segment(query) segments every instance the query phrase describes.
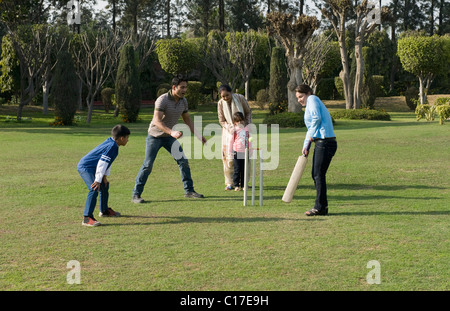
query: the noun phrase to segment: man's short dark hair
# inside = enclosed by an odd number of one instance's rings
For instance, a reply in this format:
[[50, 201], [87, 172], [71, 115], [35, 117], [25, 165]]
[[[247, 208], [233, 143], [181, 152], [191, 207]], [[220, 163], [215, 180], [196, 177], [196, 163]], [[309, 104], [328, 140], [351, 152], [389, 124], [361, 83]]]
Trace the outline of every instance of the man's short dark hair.
[[179, 75], [175, 76], [172, 80], [172, 86], [177, 86], [182, 82], [188, 82], [188, 81], [185, 77], [181, 75]]
[[126, 127], [120, 124], [115, 126], [114, 126], [111, 132], [113, 139], [117, 139], [121, 137], [129, 136], [130, 134], [130, 130]]

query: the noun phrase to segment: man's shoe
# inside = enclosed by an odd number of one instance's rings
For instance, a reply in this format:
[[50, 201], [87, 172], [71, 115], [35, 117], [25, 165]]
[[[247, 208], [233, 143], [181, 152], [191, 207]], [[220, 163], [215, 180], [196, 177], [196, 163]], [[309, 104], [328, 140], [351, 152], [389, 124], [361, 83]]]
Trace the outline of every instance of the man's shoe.
[[118, 212], [117, 212], [110, 208], [109, 207], [105, 213], [99, 212], [99, 217], [119, 217], [121, 214]]
[[188, 198], [203, 198], [205, 197], [201, 194], [199, 194], [194, 191], [190, 192], [185, 193], [185, 197]]
[[140, 195], [133, 195], [132, 200], [133, 203], [143, 203], [144, 201], [145, 200], [141, 198]]
[[84, 226], [93, 227], [102, 225], [101, 224], [101, 223], [97, 221], [92, 217], [90, 217], [84, 216], [84, 218], [82, 224]]

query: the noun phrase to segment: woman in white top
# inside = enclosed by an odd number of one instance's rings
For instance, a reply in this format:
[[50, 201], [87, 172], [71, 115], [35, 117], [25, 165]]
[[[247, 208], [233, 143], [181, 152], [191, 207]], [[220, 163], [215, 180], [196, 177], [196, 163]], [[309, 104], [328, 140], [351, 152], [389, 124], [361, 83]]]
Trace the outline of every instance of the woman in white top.
[[239, 112], [243, 113], [245, 120], [244, 119], [245, 126], [251, 123], [252, 119], [252, 113], [248, 103], [243, 95], [232, 93], [231, 88], [227, 85], [221, 85], [218, 90], [219, 92], [220, 99], [218, 103], [218, 116], [219, 122], [222, 127], [222, 156], [226, 189], [224, 190], [232, 190], [233, 184], [233, 174], [234, 170], [233, 165], [227, 162], [227, 148], [230, 138], [234, 134], [233, 115], [235, 112]]

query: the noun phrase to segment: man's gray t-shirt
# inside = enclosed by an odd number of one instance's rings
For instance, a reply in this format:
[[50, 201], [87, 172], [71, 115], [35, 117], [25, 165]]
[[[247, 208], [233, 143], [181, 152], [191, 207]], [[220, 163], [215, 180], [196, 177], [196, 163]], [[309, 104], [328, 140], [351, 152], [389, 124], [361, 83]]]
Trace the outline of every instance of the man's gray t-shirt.
[[[171, 129], [176, 125], [181, 115], [188, 112], [188, 104], [185, 98], [180, 99], [177, 103], [172, 95], [171, 91], [162, 95], [156, 100], [155, 105], [155, 111], [159, 111], [163, 112], [162, 123], [166, 126]], [[154, 124], [152, 119], [148, 130], [148, 134], [155, 137], [167, 137], [171, 135], [165, 133]]]

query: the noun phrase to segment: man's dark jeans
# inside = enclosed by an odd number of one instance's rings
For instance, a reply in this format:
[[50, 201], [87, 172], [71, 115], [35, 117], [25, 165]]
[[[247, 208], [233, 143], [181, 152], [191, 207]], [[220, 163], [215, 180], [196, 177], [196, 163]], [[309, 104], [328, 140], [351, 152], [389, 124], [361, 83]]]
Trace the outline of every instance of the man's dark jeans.
[[313, 159], [312, 170], [312, 177], [314, 181], [316, 190], [316, 199], [314, 208], [320, 211], [324, 211], [328, 206], [327, 195], [326, 174], [329, 167], [331, 161], [336, 152], [337, 148], [337, 141], [333, 138], [328, 138], [324, 139], [316, 139]]
[[168, 137], [158, 137], [158, 138], [148, 135], [146, 141], [145, 161], [140, 169], [136, 178], [136, 183], [133, 191], [133, 195], [141, 195], [143, 191], [149, 175], [152, 172], [153, 164], [160, 148], [166, 149], [172, 156], [178, 164], [182, 181], [184, 186], [185, 193], [194, 191], [189, 164], [187, 159], [179, 142], [174, 138], [170, 136]]

